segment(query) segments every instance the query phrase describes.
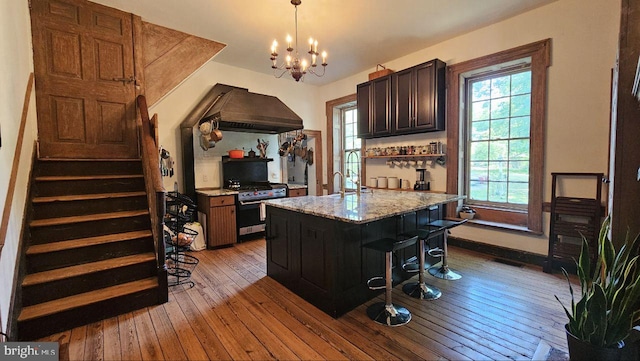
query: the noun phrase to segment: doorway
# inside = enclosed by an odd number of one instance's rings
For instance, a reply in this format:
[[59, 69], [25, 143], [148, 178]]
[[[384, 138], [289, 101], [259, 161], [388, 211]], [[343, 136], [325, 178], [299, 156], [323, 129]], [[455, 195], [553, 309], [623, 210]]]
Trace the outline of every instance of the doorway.
[[291, 151], [283, 157], [282, 167], [283, 181], [290, 184], [307, 185], [307, 195], [323, 195], [322, 181], [323, 177], [322, 160], [322, 136], [321, 131], [313, 130], [304, 130], [299, 132], [290, 132], [281, 135], [280, 140], [281, 145], [286, 142], [290, 143], [297, 138], [305, 138], [297, 141], [292, 153]]

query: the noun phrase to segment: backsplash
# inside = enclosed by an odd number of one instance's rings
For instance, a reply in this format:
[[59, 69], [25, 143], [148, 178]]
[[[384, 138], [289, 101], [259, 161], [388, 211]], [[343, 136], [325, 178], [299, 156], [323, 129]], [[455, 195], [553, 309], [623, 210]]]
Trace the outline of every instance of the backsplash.
[[[223, 131], [223, 139], [217, 143], [215, 147], [205, 151], [200, 147], [199, 143], [195, 142], [194, 147], [195, 188], [218, 188], [223, 186], [222, 171], [222, 156], [227, 155], [229, 150], [244, 148], [246, 157], [249, 151], [253, 149], [258, 157], [259, 153], [256, 147], [258, 143], [257, 139], [264, 140], [269, 142], [266, 153], [267, 158], [271, 158], [274, 160], [267, 163], [268, 167], [269, 182], [281, 182], [281, 172], [280, 170], [281, 158], [278, 153], [279, 148], [277, 135], [267, 134], [246, 133], [242, 132]], [[199, 131], [194, 126], [194, 139], [198, 139], [199, 135]]]

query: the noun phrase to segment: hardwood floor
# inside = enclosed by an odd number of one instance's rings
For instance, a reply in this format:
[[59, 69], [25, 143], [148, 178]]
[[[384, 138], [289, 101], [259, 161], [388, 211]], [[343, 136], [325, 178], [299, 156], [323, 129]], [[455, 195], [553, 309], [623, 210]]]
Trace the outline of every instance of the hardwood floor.
[[53, 335], [42, 340], [60, 342], [61, 360], [196, 360], [219, 359], [262, 360], [272, 359], [291, 360], [348, 359], [369, 360], [373, 359], [530, 360], [541, 340], [566, 352], [566, 341], [563, 327], [567, 318], [553, 294], [565, 302], [569, 301], [568, 287], [561, 274], [546, 274], [536, 267], [519, 267], [498, 262], [488, 256], [450, 246], [450, 266], [464, 275], [459, 281], [444, 281], [427, 275], [427, 282], [442, 289], [443, 297], [434, 301], [418, 301], [403, 294], [399, 285], [394, 288], [394, 301], [408, 308], [414, 316], [408, 325], [390, 328], [373, 323], [364, 313], [368, 305], [382, 300], [382, 295], [334, 320], [289, 291], [266, 275], [264, 239], [237, 244], [230, 248], [193, 253], [200, 261], [192, 276], [196, 286], [190, 289], [180, 286], [170, 288], [169, 303], [144, 309]]

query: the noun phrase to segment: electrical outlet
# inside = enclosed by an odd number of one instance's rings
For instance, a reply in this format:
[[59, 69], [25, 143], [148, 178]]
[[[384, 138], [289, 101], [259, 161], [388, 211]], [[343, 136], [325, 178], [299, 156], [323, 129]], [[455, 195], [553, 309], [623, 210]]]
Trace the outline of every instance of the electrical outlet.
[[205, 173], [202, 178], [203, 180], [203, 182], [207, 183], [208, 181], [209, 180], [207, 175]]

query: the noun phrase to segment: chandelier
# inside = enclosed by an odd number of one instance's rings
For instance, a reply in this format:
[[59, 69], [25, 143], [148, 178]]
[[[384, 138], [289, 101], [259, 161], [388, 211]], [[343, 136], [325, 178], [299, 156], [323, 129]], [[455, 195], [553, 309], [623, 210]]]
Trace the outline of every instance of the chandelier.
[[292, 39], [290, 35], [286, 35], [287, 46], [286, 50], [288, 53], [284, 61], [281, 65], [277, 66], [277, 59], [278, 55], [277, 50], [278, 43], [275, 39], [271, 48], [271, 53], [272, 69], [274, 69], [274, 77], [281, 78], [284, 74], [289, 73], [296, 81], [300, 81], [307, 72], [320, 77], [324, 75], [327, 64], [326, 60], [327, 56], [326, 50], [322, 52], [322, 73], [317, 72], [317, 59], [319, 54], [317, 50], [318, 41], [311, 38], [309, 40], [309, 51], [307, 52], [310, 56], [310, 61], [304, 56], [301, 58], [298, 51], [297, 6], [301, 4], [301, 0], [291, 0], [291, 4], [295, 6], [295, 50], [292, 46]]

